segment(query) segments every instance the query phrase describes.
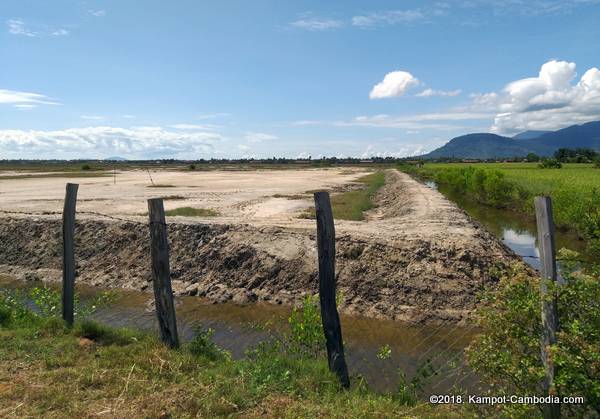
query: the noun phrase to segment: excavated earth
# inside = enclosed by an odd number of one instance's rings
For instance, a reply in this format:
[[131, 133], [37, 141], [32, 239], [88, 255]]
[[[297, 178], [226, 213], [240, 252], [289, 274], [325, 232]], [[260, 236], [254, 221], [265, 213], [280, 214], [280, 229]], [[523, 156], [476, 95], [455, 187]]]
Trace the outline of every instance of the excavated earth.
[[[342, 294], [340, 309], [344, 313], [422, 323], [446, 321], [469, 323], [473, 309], [477, 306], [479, 293], [484, 287], [496, 283], [499, 270], [521, 260], [496, 238], [436, 191], [395, 170], [386, 171], [386, 183], [375, 198], [376, 206], [362, 222], [336, 221], [336, 263], [338, 290]], [[241, 224], [218, 221], [192, 221], [178, 217], [168, 220], [172, 282], [175, 295], [195, 295], [205, 297], [217, 303], [228, 301], [244, 304], [260, 301], [289, 305], [298, 304], [305, 295], [317, 293], [318, 283], [314, 220], [289, 219], [270, 226], [263, 220]], [[94, 286], [146, 290], [151, 290], [149, 236], [148, 227], [141, 221], [106, 220], [78, 215], [76, 230], [77, 281]], [[27, 280], [59, 281], [61, 277], [61, 221], [55, 216], [5, 216], [0, 222], [0, 272]]]

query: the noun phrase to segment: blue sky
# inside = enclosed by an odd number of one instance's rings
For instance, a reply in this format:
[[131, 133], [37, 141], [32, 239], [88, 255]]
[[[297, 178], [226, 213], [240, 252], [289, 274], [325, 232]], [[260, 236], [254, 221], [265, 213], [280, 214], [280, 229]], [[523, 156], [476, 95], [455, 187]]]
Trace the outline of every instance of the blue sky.
[[0, 158], [101, 158], [118, 155], [130, 158], [176, 158], [300, 156], [406, 156], [430, 151], [458, 134], [480, 131], [510, 135], [526, 129], [555, 129], [600, 118], [600, 0], [334, 1], [149, 1], [3, 0], [0, 7]]

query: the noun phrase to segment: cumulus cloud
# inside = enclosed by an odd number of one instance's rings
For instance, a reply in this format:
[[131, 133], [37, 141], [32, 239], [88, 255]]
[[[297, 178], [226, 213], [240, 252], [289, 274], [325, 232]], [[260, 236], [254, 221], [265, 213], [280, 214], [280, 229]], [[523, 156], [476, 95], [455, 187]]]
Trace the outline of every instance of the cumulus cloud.
[[452, 97], [460, 95], [462, 91], [461, 89], [451, 90], [450, 91], [436, 90], [429, 88], [428, 88], [417, 94], [415, 95], [418, 97], [431, 97], [435, 96], [448, 97]]
[[543, 64], [537, 76], [514, 81], [506, 85], [502, 92], [473, 95], [474, 107], [493, 109], [497, 111], [492, 127], [492, 132], [508, 134], [526, 130], [554, 130], [570, 125], [600, 119], [600, 70], [594, 67], [586, 71], [577, 82], [576, 64], [571, 62], [552, 60]]
[[247, 132], [249, 133], [246, 133], [244, 138], [249, 142], [258, 143], [265, 141], [276, 140], [279, 138], [278, 137], [274, 135], [266, 133], [251, 132]]
[[77, 128], [51, 131], [31, 130], [0, 130], [0, 158], [78, 158], [82, 157], [99, 158], [117, 154], [130, 158], [191, 158], [209, 155], [214, 151], [214, 145], [219, 142], [222, 138], [219, 134], [211, 132], [173, 132], [160, 127], [140, 127], [124, 128], [105, 126]]
[[201, 130], [199, 131], [206, 130], [213, 130], [218, 128], [218, 126], [217, 125], [207, 124], [194, 124], [184, 123], [180, 123], [178, 124], [170, 125], [170, 128], [173, 128], [179, 130]]
[[27, 28], [24, 21], [17, 19], [10, 19], [6, 22], [7, 24], [8, 30], [10, 34], [31, 37], [37, 36], [37, 33]]
[[58, 103], [44, 95], [36, 93], [17, 91], [4, 89], [0, 89], [0, 104], [7, 104], [22, 109], [34, 107], [41, 104], [52, 105], [57, 105]]
[[311, 31], [323, 31], [341, 28], [344, 26], [344, 22], [340, 20], [326, 18], [310, 17], [305, 17], [290, 23], [291, 26], [294, 27]]
[[405, 71], [394, 71], [385, 75], [384, 79], [373, 87], [369, 96], [372, 99], [378, 99], [396, 97], [402, 96], [409, 88], [420, 84], [419, 80], [410, 73]]

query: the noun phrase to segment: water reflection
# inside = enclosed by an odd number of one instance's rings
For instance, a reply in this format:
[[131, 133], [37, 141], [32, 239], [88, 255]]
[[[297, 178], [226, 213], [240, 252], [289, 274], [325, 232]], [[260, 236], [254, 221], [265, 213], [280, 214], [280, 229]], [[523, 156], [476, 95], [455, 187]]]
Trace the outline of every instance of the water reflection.
[[[419, 326], [405, 324], [395, 321], [341, 315], [341, 321], [348, 367], [352, 377], [362, 376], [372, 390], [382, 392], [396, 391], [399, 383], [399, 371], [403, 371], [409, 379], [414, 376], [418, 368], [429, 359], [439, 372], [425, 392], [447, 392], [459, 380], [462, 388], [471, 389], [477, 384], [476, 378], [464, 364], [463, 351], [473, 337], [475, 330], [450, 324]], [[199, 327], [203, 329], [211, 328], [214, 332], [212, 339], [219, 346], [231, 352], [235, 359], [243, 358], [247, 349], [256, 347], [260, 342], [280, 336], [289, 331], [288, 319], [291, 309], [287, 307], [258, 303], [242, 306], [229, 303], [215, 304], [200, 297], [178, 297], [176, 301], [176, 312], [179, 336], [183, 342], [191, 340]], [[155, 313], [148, 308], [153, 294], [119, 290], [120, 298], [108, 307], [102, 308], [92, 316], [93, 320], [115, 327], [123, 327], [153, 331], [158, 334]], [[24, 288], [43, 285], [38, 282], [24, 282], [0, 275], [0, 288]], [[77, 289], [83, 301], [99, 292], [98, 288], [78, 284]], [[391, 352], [389, 358], [383, 360], [378, 356], [383, 346], [388, 346]]]
[[[540, 253], [537, 244], [537, 228], [534, 220], [526, 215], [513, 211], [493, 208], [481, 205], [455, 193], [437, 185], [433, 180], [424, 182], [428, 187], [438, 190], [446, 197], [454, 202], [472, 217], [481, 223], [491, 232], [501, 239], [503, 243], [526, 261], [531, 266], [536, 269], [541, 268], [539, 259]], [[556, 246], [557, 250], [563, 247], [572, 250], [585, 254], [585, 243], [573, 232], [556, 230]]]

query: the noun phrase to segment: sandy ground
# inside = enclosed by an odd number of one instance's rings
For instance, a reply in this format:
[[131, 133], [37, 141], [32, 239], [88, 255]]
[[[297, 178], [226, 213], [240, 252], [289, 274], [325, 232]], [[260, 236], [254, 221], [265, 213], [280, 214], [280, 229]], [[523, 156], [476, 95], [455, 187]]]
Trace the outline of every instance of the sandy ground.
[[[147, 199], [155, 197], [171, 197], [165, 203], [166, 210], [185, 206], [214, 209], [220, 213], [219, 222], [235, 223], [239, 222], [292, 220], [311, 204], [310, 195], [306, 194], [306, 200], [294, 200], [272, 197], [276, 195], [295, 195], [318, 189], [335, 189], [356, 179], [365, 173], [360, 169], [338, 169], [239, 171], [154, 171], [149, 173], [141, 170], [118, 172], [115, 185], [113, 177], [99, 177], [77, 178], [61, 177], [5, 179], [0, 175], [0, 210], [19, 211], [61, 211], [66, 182], [79, 183], [78, 206], [79, 211], [95, 211], [110, 215], [133, 216], [147, 212]], [[155, 185], [170, 185], [167, 187], [151, 187], [150, 175]]]
[[[157, 175], [154, 182], [177, 185], [164, 191], [169, 195], [185, 195], [188, 201], [167, 202], [167, 207], [188, 205], [218, 209], [222, 216], [205, 219], [174, 217], [168, 218], [173, 284], [176, 294], [204, 296], [216, 302], [230, 301], [246, 303], [258, 300], [290, 305], [296, 304], [308, 293], [316, 293], [318, 282], [314, 220], [298, 219], [295, 215], [311, 204], [310, 193], [302, 200], [295, 196], [308, 190], [324, 188], [343, 189], [364, 173], [344, 169], [329, 170], [242, 172], [164, 172]], [[518, 258], [496, 238], [438, 192], [395, 170], [387, 170], [385, 186], [375, 196], [376, 208], [368, 212], [366, 222], [336, 221], [337, 271], [339, 289], [343, 296], [340, 308], [346, 313], [416, 322], [449, 321], [468, 324], [482, 288], [497, 282], [498, 268], [519, 262]], [[92, 285], [146, 290], [150, 281], [148, 233], [146, 224], [128, 223], [81, 215], [77, 226], [78, 280]], [[0, 221], [0, 271], [28, 279], [60, 280], [60, 221], [58, 216], [9, 216]], [[80, 179], [81, 188], [79, 209], [129, 216], [144, 211], [144, 199], [162, 194], [147, 185], [142, 173], [123, 174], [117, 190], [104, 178]], [[0, 209], [19, 210], [58, 210], [65, 179], [0, 180]], [[274, 194], [286, 195], [291, 198], [273, 198]]]

